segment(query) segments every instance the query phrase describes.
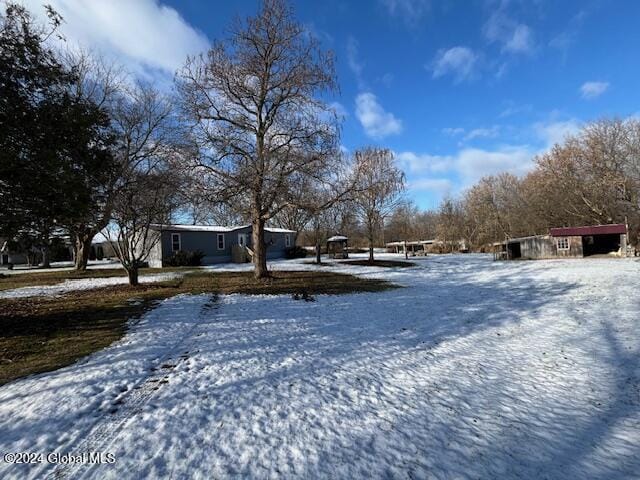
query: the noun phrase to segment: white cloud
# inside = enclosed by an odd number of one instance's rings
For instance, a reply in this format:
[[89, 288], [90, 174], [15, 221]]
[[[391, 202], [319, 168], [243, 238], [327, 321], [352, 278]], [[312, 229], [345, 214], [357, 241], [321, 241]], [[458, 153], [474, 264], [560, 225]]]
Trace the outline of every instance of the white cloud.
[[[551, 113], [551, 120], [532, 124], [526, 130], [531, 140], [531, 144], [511, 144], [497, 145], [492, 148], [481, 148], [463, 147], [449, 155], [436, 155], [406, 151], [395, 154], [399, 164], [408, 174], [410, 188], [417, 190], [428, 190], [438, 194], [460, 191], [473, 185], [482, 177], [506, 172], [521, 176], [529, 172], [534, 166], [534, 156], [544, 153], [555, 144], [561, 142], [569, 135], [577, 133], [582, 125], [577, 119], [559, 120], [553, 118], [559, 114]], [[486, 129], [486, 134], [494, 129]]]
[[500, 44], [502, 52], [511, 53], [531, 53], [535, 48], [535, 43], [532, 29], [524, 23], [519, 23], [501, 11], [499, 10], [492, 14], [484, 25], [483, 32], [486, 38], [491, 42]]
[[455, 186], [459, 190], [471, 186], [484, 176], [507, 172], [517, 175], [526, 174], [533, 166], [533, 158], [538, 151], [526, 145], [506, 145], [491, 149], [465, 148], [452, 155], [441, 155], [419, 154], [412, 152], [402, 152], [396, 155], [399, 165], [411, 174], [410, 183], [423, 190], [427, 190], [431, 185], [436, 192], [443, 184], [443, 175], [450, 177], [446, 179], [449, 187]]
[[407, 186], [409, 191], [426, 191], [438, 193], [442, 196], [450, 192], [454, 186], [452, 180], [441, 178], [423, 178], [409, 181]]
[[391, 16], [395, 16], [401, 18], [408, 26], [415, 26], [431, 9], [431, 5], [429, 0], [380, 0], [380, 2]]
[[457, 83], [458, 82], [469, 79], [473, 76], [479, 58], [477, 54], [473, 52], [470, 48], [462, 46], [456, 46], [449, 49], [441, 50], [437, 53], [432, 66], [433, 74], [433, 78], [437, 78], [449, 74], [453, 75]]
[[572, 17], [566, 29], [555, 36], [549, 41], [549, 46], [558, 49], [562, 54], [565, 60], [569, 49], [577, 40], [581, 28], [587, 15], [587, 10], [580, 10], [577, 14]]
[[567, 137], [578, 133], [581, 127], [580, 122], [574, 119], [563, 121], [539, 122], [533, 125], [533, 130], [538, 138], [540, 140], [544, 143], [543, 150], [547, 150], [556, 144], [562, 143]]
[[535, 153], [529, 146], [504, 146], [494, 150], [489, 150], [473, 148], [466, 148], [459, 152], [455, 160], [455, 169], [464, 180], [465, 186], [470, 185], [476, 182], [484, 176], [497, 174], [503, 172], [507, 172], [519, 175], [524, 174], [530, 170], [532, 166], [532, 159]]
[[329, 104], [329, 108], [335, 112], [336, 116], [342, 119], [348, 117], [348, 113], [346, 109], [341, 103], [336, 101], [337, 102], [332, 102]]
[[472, 130], [464, 136], [464, 141], [469, 141], [478, 138], [494, 138], [498, 136], [500, 131], [500, 127], [496, 125], [489, 128], [477, 128]]
[[524, 114], [529, 113], [533, 110], [532, 104], [527, 104], [519, 105], [511, 101], [505, 102], [506, 107], [499, 113], [498, 118], [504, 118], [520, 114]]
[[395, 76], [391, 73], [387, 72], [379, 78], [379, 81], [386, 87], [390, 87], [393, 82]]
[[432, 173], [443, 173], [451, 170], [451, 168], [453, 157], [448, 156], [444, 156], [424, 154], [419, 154], [409, 151], [405, 151], [403, 152], [395, 153], [396, 160], [403, 169], [413, 173], [423, 173], [427, 172]]
[[402, 130], [402, 122], [391, 113], [384, 110], [373, 93], [365, 92], [357, 95], [356, 100], [356, 115], [367, 135], [373, 138], [383, 138], [387, 136], [400, 133]]
[[465, 129], [460, 127], [449, 127], [441, 129], [443, 134], [450, 136], [455, 136], [462, 135], [465, 131]]
[[361, 89], [363, 84], [362, 75], [364, 66], [359, 57], [359, 51], [358, 44], [357, 40], [353, 37], [349, 36], [347, 40], [347, 60], [349, 68], [353, 72]]
[[609, 83], [600, 81], [590, 81], [584, 83], [580, 88], [580, 92], [583, 98], [588, 100], [597, 98], [601, 95], [606, 92], [609, 87]]
[[[198, 53], [207, 49], [210, 43], [204, 34], [192, 27], [175, 9], [161, 4], [155, 0], [116, 0], [100, 1], [66, 0], [49, 0], [49, 4], [65, 18], [60, 30], [70, 45], [78, 45], [98, 51], [113, 58], [138, 74], [158, 71], [171, 74], [183, 64], [187, 55]], [[40, 18], [45, 18], [41, 0], [24, 0], [25, 5]]]
[[532, 31], [527, 25], [521, 24], [517, 25], [512, 34], [505, 43], [504, 47], [505, 51], [514, 53], [529, 52], [533, 50], [533, 44], [534, 46]]

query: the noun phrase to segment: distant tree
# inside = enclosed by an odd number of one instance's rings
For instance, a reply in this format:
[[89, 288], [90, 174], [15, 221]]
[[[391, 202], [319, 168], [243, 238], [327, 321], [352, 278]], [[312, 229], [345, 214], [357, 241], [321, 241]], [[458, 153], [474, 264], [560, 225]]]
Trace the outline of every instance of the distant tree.
[[337, 129], [335, 112], [319, 98], [336, 87], [333, 55], [321, 50], [317, 41], [295, 20], [291, 9], [284, 0], [264, 0], [257, 16], [232, 24], [227, 40], [214, 43], [207, 55], [189, 59], [177, 78], [185, 115], [191, 122], [193, 135], [199, 147], [199, 154], [188, 167], [197, 169], [209, 191], [209, 197], [240, 207], [251, 217], [253, 258], [256, 278], [268, 277], [266, 258], [265, 224], [284, 208], [299, 203], [299, 199], [293, 198], [292, 182], [306, 176], [313, 176], [322, 170], [337, 148]]
[[419, 209], [412, 200], [406, 199], [397, 206], [391, 213], [385, 227], [385, 238], [390, 241], [409, 240], [418, 240], [417, 227], [417, 221], [419, 213]]
[[[385, 238], [389, 241], [405, 241], [419, 240], [418, 235], [417, 221], [419, 210], [413, 201], [407, 199], [397, 206], [390, 215], [385, 227]], [[409, 258], [407, 248], [404, 248], [405, 258]]]
[[566, 139], [564, 143], [555, 146], [549, 151], [536, 159], [534, 200], [533, 205], [543, 217], [552, 218], [557, 225], [594, 224], [610, 223], [623, 220], [625, 211], [631, 204], [630, 199], [633, 194], [633, 181], [627, 174], [629, 165], [633, 164], [634, 154], [628, 154], [629, 133], [633, 128], [633, 122], [625, 122], [618, 120], [604, 120], [589, 124], [578, 134]]
[[277, 225], [297, 231], [302, 231], [306, 226], [310, 227], [314, 243], [316, 263], [321, 264], [321, 245], [326, 240], [328, 229], [336, 224], [336, 220], [340, 215], [341, 207], [353, 200], [357, 187], [359, 176], [349, 159], [345, 155], [337, 153], [327, 160], [324, 168], [312, 176], [303, 175], [292, 181], [290, 188], [294, 189], [293, 197], [297, 199], [295, 204], [290, 204], [279, 212], [275, 219]]
[[464, 226], [464, 211], [462, 202], [451, 197], [445, 197], [441, 203], [438, 212], [437, 238], [443, 243], [446, 252], [453, 252], [459, 246], [460, 242], [463, 238]]
[[416, 236], [420, 239], [428, 240], [435, 239], [437, 228], [437, 212], [430, 210], [417, 212], [415, 222]]
[[355, 171], [357, 175], [356, 190], [353, 196], [353, 206], [365, 228], [369, 249], [369, 262], [374, 263], [374, 245], [376, 232], [380, 229], [384, 221], [403, 200], [402, 194], [405, 188], [405, 177], [403, 172], [396, 167], [393, 154], [390, 150], [370, 147], [355, 152]]
[[535, 233], [536, 223], [532, 221], [532, 215], [529, 210], [521, 179], [509, 173], [503, 173], [497, 175], [484, 177], [466, 192], [462, 200], [463, 204], [462, 208], [465, 215], [463, 233], [465, 239], [477, 246], [503, 240], [509, 237], [526, 235]]

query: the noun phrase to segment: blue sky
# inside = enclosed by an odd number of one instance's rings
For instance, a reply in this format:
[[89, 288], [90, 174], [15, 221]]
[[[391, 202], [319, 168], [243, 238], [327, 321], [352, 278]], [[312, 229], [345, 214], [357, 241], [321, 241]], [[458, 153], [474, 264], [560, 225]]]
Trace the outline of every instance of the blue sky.
[[[330, 100], [344, 116], [341, 144], [350, 151], [371, 144], [391, 148], [408, 177], [410, 196], [423, 208], [435, 207], [445, 194], [457, 194], [484, 175], [506, 170], [521, 175], [531, 169], [533, 157], [580, 127], [581, 123], [603, 117], [640, 115], [640, 1], [512, 1], [380, 0], [360, 1], [326, 0], [294, 2], [296, 17], [336, 55], [340, 93]], [[235, 15], [248, 16], [257, 10], [257, 1], [155, 0], [56, 0], [49, 2], [65, 16], [64, 30], [69, 42], [77, 42], [114, 56], [137, 75], [168, 83], [186, 54], [203, 50], [211, 39], [223, 37], [225, 27]], [[41, 8], [38, 0], [25, 1], [34, 9]]]

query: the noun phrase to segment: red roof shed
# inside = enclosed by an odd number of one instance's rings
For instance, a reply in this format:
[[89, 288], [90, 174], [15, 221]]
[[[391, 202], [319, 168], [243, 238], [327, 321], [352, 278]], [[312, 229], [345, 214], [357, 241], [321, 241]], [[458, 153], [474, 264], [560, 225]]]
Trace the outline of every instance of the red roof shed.
[[622, 224], [610, 224], [606, 225], [572, 227], [550, 228], [550, 235], [554, 237], [565, 236], [588, 236], [593, 235], [616, 234], [626, 234], [626, 225]]

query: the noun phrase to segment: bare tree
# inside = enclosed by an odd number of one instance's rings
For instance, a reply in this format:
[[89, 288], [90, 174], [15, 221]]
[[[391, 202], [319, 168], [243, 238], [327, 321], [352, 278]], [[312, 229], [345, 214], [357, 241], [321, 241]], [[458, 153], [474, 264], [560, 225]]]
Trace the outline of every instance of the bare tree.
[[147, 261], [149, 255], [156, 247], [162, 236], [151, 227], [155, 224], [168, 224], [175, 205], [173, 201], [176, 189], [171, 172], [158, 165], [153, 164], [145, 168], [140, 168], [131, 174], [126, 185], [119, 190], [117, 198], [113, 201], [112, 221], [104, 231], [123, 267], [127, 272], [130, 286], [138, 285], [139, 268]]
[[355, 152], [355, 170], [358, 177], [356, 185], [356, 191], [353, 196], [353, 204], [358, 215], [365, 227], [369, 249], [369, 262], [374, 263], [374, 245], [376, 232], [381, 228], [384, 221], [403, 200], [402, 195], [405, 188], [405, 174], [396, 167], [393, 154], [390, 150], [370, 147]]
[[189, 59], [177, 78], [183, 109], [192, 126], [192, 134], [200, 148], [199, 153], [191, 167], [197, 170], [210, 191], [209, 195], [246, 212], [251, 217], [253, 258], [256, 279], [268, 276], [264, 234], [265, 224], [282, 209], [299, 203], [291, 184], [302, 177], [313, 176], [322, 171], [337, 145], [336, 114], [317, 96], [336, 87], [333, 57], [330, 53], [321, 50], [316, 39], [309, 35], [295, 20], [291, 9], [284, 0], [264, 0], [257, 16], [233, 23], [228, 39], [215, 43], [206, 55]]
[[[79, 188], [83, 192], [73, 192], [81, 195], [86, 203], [82, 208], [76, 208], [65, 222], [65, 227], [72, 240], [74, 252], [75, 269], [81, 271], [86, 270], [91, 248], [92, 241], [96, 234], [106, 227], [110, 221], [114, 194], [122, 171], [121, 157], [117, 158], [112, 155], [92, 172], [87, 172], [86, 181]], [[123, 71], [115, 65], [107, 62], [101, 57], [83, 50], [70, 50], [65, 53], [65, 62], [77, 75], [70, 89], [70, 94], [78, 101], [89, 101], [108, 114], [121, 94], [126, 81]], [[109, 138], [111, 132], [105, 132], [105, 137]]]
[[464, 237], [464, 205], [461, 200], [449, 197], [445, 197], [441, 203], [438, 212], [437, 238], [443, 243], [444, 251], [450, 253], [460, 246], [460, 242]]
[[321, 264], [321, 245], [326, 238], [329, 225], [335, 225], [336, 219], [340, 214], [340, 207], [353, 200], [357, 189], [360, 176], [346, 155], [337, 154], [327, 160], [325, 168], [312, 177], [304, 177], [291, 183], [296, 190], [297, 203], [281, 211], [281, 213], [286, 213], [286, 218], [290, 224], [287, 228], [291, 228], [297, 231], [301, 230], [306, 226], [310, 224], [315, 247], [316, 264]]
[[119, 168], [116, 181], [110, 190], [107, 205], [111, 222], [104, 230], [106, 235], [113, 243], [117, 256], [128, 273], [131, 285], [136, 285], [139, 265], [145, 260], [157, 240], [150, 228], [151, 223], [167, 223], [170, 214], [178, 208], [180, 198], [177, 194], [182, 182], [181, 171], [172, 167], [183, 160], [184, 154], [173, 114], [173, 107], [168, 98], [147, 85], [139, 84], [129, 88], [124, 95], [119, 96], [110, 108], [113, 127], [116, 137], [116, 147], [114, 154], [119, 161]]

